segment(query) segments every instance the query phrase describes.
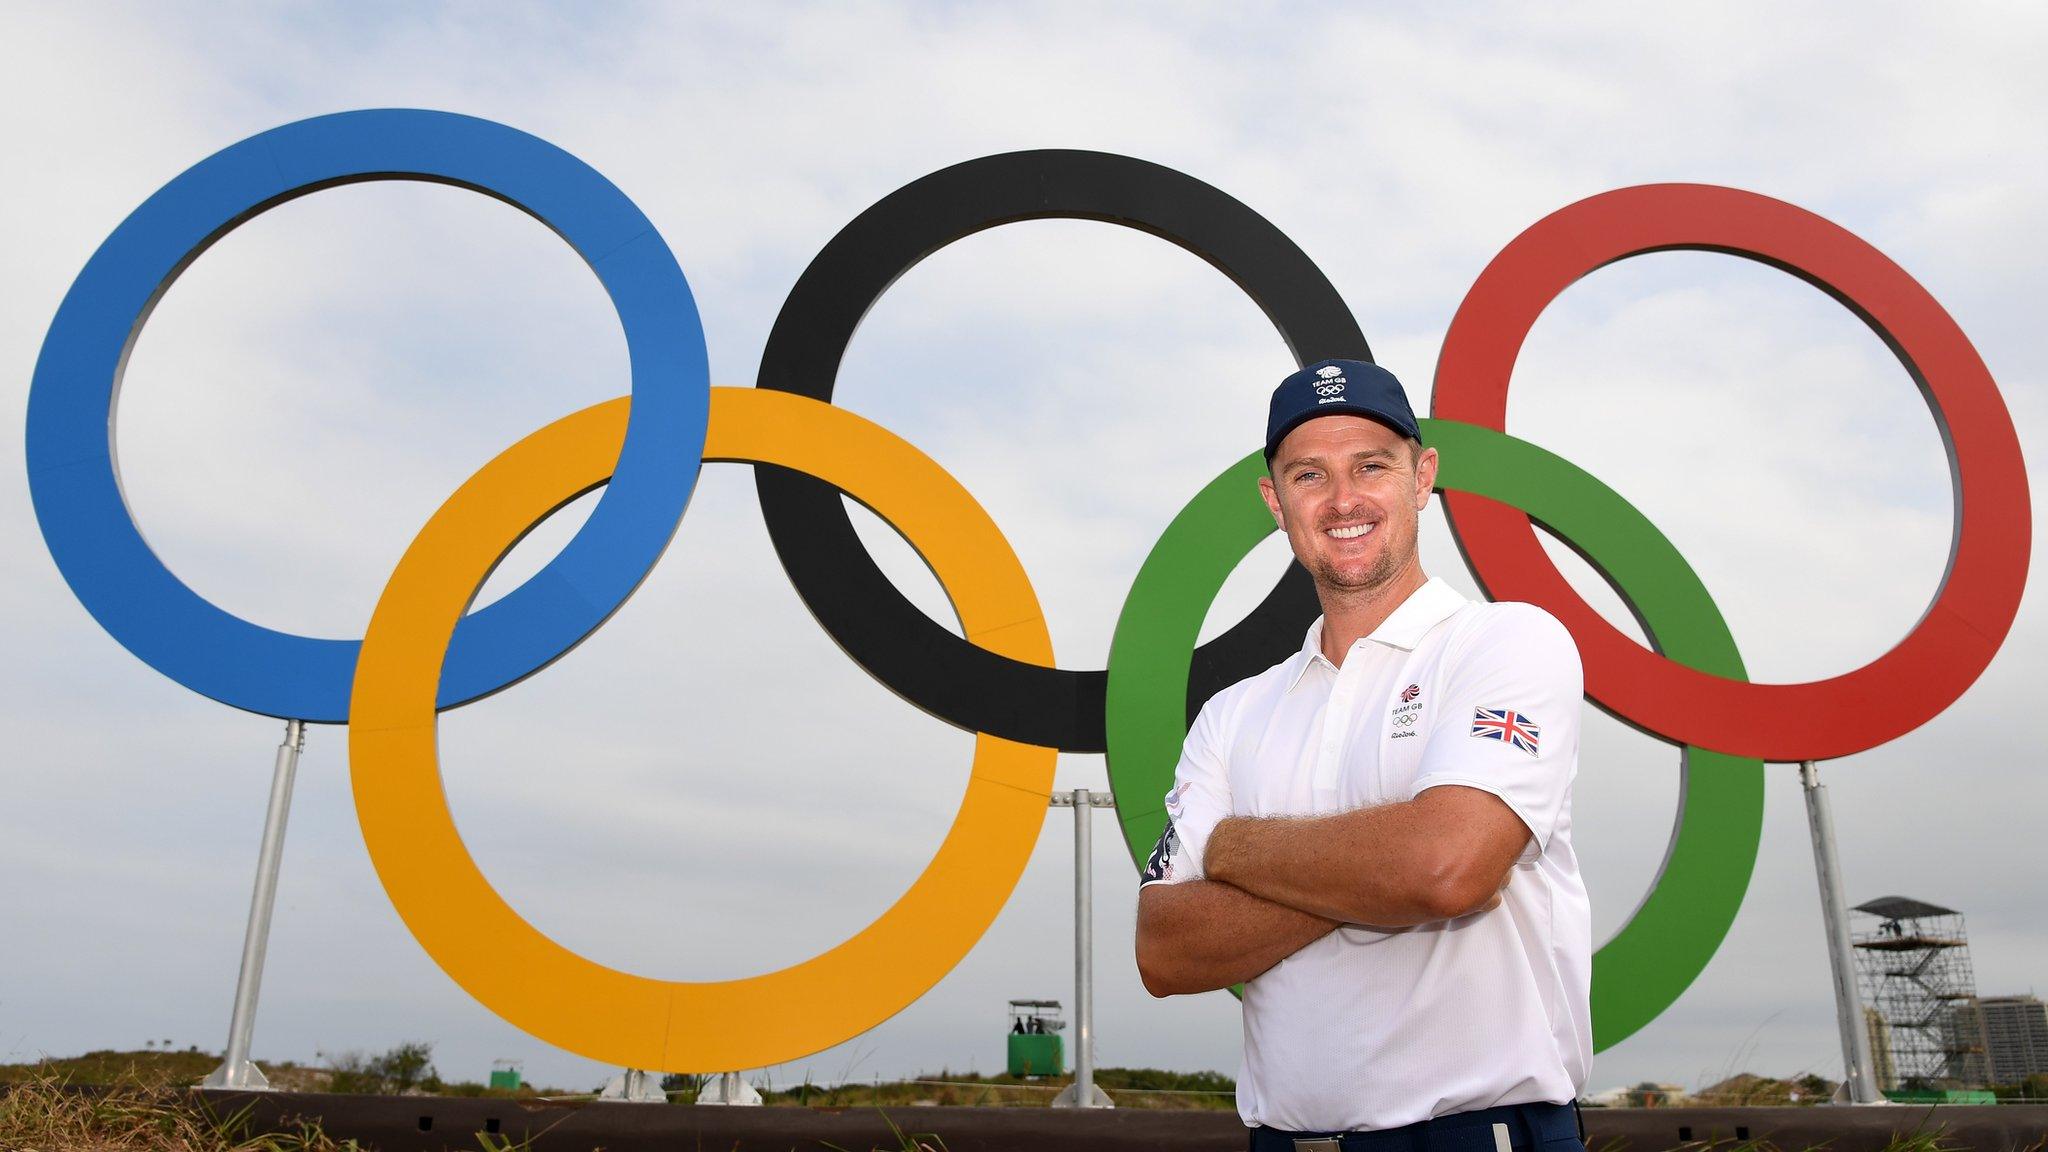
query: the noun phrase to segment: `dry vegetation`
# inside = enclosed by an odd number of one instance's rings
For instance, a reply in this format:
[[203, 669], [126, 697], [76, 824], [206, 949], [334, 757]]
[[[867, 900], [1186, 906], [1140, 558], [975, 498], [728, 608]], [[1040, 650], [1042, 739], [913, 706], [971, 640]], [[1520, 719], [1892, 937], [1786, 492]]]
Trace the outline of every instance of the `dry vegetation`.
[[104, 1090], [77, 1089], [52, 1076], [40, 1076], [0, 1088], [0, 1148], [25, 1152], [360, 1152], [354, 1141], [336, 1141], [311, 1124], [295, 1132], [254, 1134], [245, 1131], [241, 1115], [214, 1115], [197, 1106], [191, 1093], [165, 1087], [122, 1086]]
[[[905, 1081], [868, 1084], [849, 1083], [828, 1087], [806, 1084], [780, 1089], [763, 1089], [764, 1104], [834, 1108], [928, 1106], [1045, 1107], [1071, 1082], [1071, 1076], [1024, 1079], [1005, 1074], [987, 1075], [942, 1071]], [[1234, 1081], [1218, 1073], [1179, 1073], [1150, 1069], [1105, 1068], [1096, 1070], [1095, 1083], [1114, 1098], [1120, 1109], [1235, 1110]]]
[[[190, 1087], [197, 1084], [220, 1064], [221, 1056], [193, 1048], [175, 1052], [167, 1048], [138, 1051], [98, 1050], [74, 1057], [44, 1059], [35, 1063], [0, 1065], [0, 1085], [44, 1078], [75, 1085], [117, 1085], [149, 1089]], [[288, 1062], [263, 1061], [261, 1067], [275, 1088], [286, 1091], [329, 1091], [331, 1070]]]
[[[12, 1152], [371, 1152], [351, 1139], [335, 1139], [311, 1122], [285, 1132], [253, 1132], [245, 1113], [216, 1114], [189, 1087], [213, 1068], [219, 1057], [195, 1052], [100, 1052], [30, 1065], [0, 1066], [0, 1148]], [[786, 1106], [899, 1108], [920, 1105], [1045, 1105], [1066, 1080], [1021, 1081], [1008, 1077], [943, 1072], [913, 1081], [820, 1088], [809, 1084], [763, 1092], [767, 1103]], [[1102, 1069], [1097, 1082], [1114, 1095], [1120, 1108], [1232, 1108], [1230, 1079], [1214, 1073], [1188, 1075], [1139, 1069]], [[321, 1092], [334, 1077], [334, 1070], [265, 1063], [265, 1071], [279, 1087]], [[1958, 1146], [1930, 1133], [1895, 1141], [1884, 1152], [1962, 1152]], [[1766, 1140], [1714, 1145], [1714, 1152], [1786, 1152]], [[935, 1136], [896, 1131], [903, 1150], [944, 1147]], [[477, 1133], [479, 1152], [517, 1152], [523, 1147], [487, 1133]], [[1775, 1095], [1773, 1083], [1739, 1085], [1755, 1104]], [[1685, 1152], [1704, 1152], [1706, 1145], [1692, 1144]], [[2029, 1151], [2048, 1152], [2048, 1140]]]
[[[311, 1121], [285, 1132], [255, 1132], [244, 1112], [217, 1113], [191, 1089], [220, 1063], [219, 1054], [165, 1049], [139, 1051], [96, 1051], [81, 1056], [0, 1067], [0, 1150], [7, 1152], [369, 1152], [353, 1140], [333, 1138]], [[327, 1069], [267, 1060], [260, 1065], [274, 1088], [296, 1092], [375, 1091], [388, 1087], [388, 1069], [354, 1054], [342, 1054]], [[496, 1093], [475, 1084], [443, 1085], [453, 1095], [533, 1095], [533, 1089]], [[519, 1146], [487, 1133], [478, 1133], [479, 1152], [511, 1152]]]

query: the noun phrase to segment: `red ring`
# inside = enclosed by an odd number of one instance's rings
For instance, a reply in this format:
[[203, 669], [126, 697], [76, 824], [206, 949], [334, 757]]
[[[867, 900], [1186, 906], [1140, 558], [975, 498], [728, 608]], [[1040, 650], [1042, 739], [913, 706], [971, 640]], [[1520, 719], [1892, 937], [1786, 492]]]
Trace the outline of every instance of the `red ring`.
[[2020, 447], [2011, 418], [1985, 365], [1951, 316], [1900, 267], [1854, 235], [1809, 211], [1756, 194], [1711, 185], [1661, 184], [1615, 190], [1575, 203], [1541, 220], [1504, 248], [1470, 289], [1446, 334], [1435, 382], [1432, 415], [1504, 431], [1510, 374], [1525, 337], [1544, 308], [1577, 279], [1609, 263], [1651, 251], [1689, 249], [1724, 252], [1764, 262], [1813, 283], [1860, 316], [1894, 351], [1922, 389], [1949, 451], [1955, 484], [1956, 529], [1944, 581], [1923, 618], [1897, 646], [1859, 669], [1831, 679], [1797, 684], [1746, 683], [1705, 674], [1653, 653], [1610, 625], [1574, 592], [1542, 549], [1526, 514], [1469, 494], [1445, 493], [1447, 513], [1473, 570], [1492, 597], [1537, 603], [1563, 621], [1581, 648], [1588, 694], [1623, 719], [1671, 740], [1773, 761], [1834, 758], [1865, 750], [1910, 731], [1945, 709], [1982, 673], [2008, 632], [2021, 599], [2030, 551], [2030, 505]]

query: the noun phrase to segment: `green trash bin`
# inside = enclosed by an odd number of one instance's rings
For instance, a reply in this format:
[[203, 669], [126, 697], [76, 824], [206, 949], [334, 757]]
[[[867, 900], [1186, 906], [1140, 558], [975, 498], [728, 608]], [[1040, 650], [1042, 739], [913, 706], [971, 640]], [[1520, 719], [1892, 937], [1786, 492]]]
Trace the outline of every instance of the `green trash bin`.
[[523, 1086], [521, 1066], [517, 1061], [497, 1061], [489, 1077], [489, 1087], [494, 1090], [516, 1091]]
[[1010, 1004], [1010, 1019], [1007, 1050], [1007, 1068], [1010, 1075], [1018, 1077], [1050, 1077], [1062, 1075], [1065, 1071], [1063, 1040], [1059, 1033], [1065, 1026], [1060, 1016], [1061, 1006], [1057, 1000], [1012, 1000]]

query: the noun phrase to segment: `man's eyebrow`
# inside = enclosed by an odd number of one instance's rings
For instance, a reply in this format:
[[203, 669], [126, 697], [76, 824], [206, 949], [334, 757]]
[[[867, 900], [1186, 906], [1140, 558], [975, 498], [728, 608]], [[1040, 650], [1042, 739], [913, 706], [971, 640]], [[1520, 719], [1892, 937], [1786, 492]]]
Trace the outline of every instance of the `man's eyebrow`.
[[[1326, 458], [1321, 454], [1283, 459], [1277, 463], [1276, 472], [1283, 475], [1303, 466], [1327, 467]], [[1348, 454], [1347, 458], [1351, 460], [1396, 459], [1398, 454], [1391, 448], [1378, 447], [1366, 449], [1361, 449]]]
[[[1357, 450], [1344, 455], [1344, 459], [1352, 461], [1379, 460], [1397, 460], [1397, 455], [1392, 449], [1377, 447]], [[1325, 466], [1325, 458], [1321, 456], [1303, 457], [1299, 462], [1313, 463], [1318, 466]]]

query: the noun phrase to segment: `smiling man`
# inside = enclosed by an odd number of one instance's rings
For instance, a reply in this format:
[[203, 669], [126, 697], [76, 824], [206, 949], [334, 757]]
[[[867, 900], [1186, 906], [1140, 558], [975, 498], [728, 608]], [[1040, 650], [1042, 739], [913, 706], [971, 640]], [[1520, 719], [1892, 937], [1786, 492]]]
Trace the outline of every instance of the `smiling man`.
[[1237, 1100], [1255, 1152], [1400, 1147], [1501, 1152], [1578, 1146], [1573, 1102], [1590, 1069], [1590, 909], [1571, 844], [1571, 790], [1576, 764], [1583, 677], [1574, 643], [1553, 617], [1528, 604], [1474, 602], [1422, 571], [1417, 550], [1419, 512], [1429, 503], [1438, 466], [1396, 378], [1370, 363], [1330, 359], [1288, 376], [1271, 397], [1261, 494], [1315, 585], [1324, 612], [1293, 657], [1212, 697], [1191, 727], [1166, 805], [1170, 821], [1144, 873], [1136, 956], [1147, 989], [1160, 997], [1243, 985], [1244, 1053]]

